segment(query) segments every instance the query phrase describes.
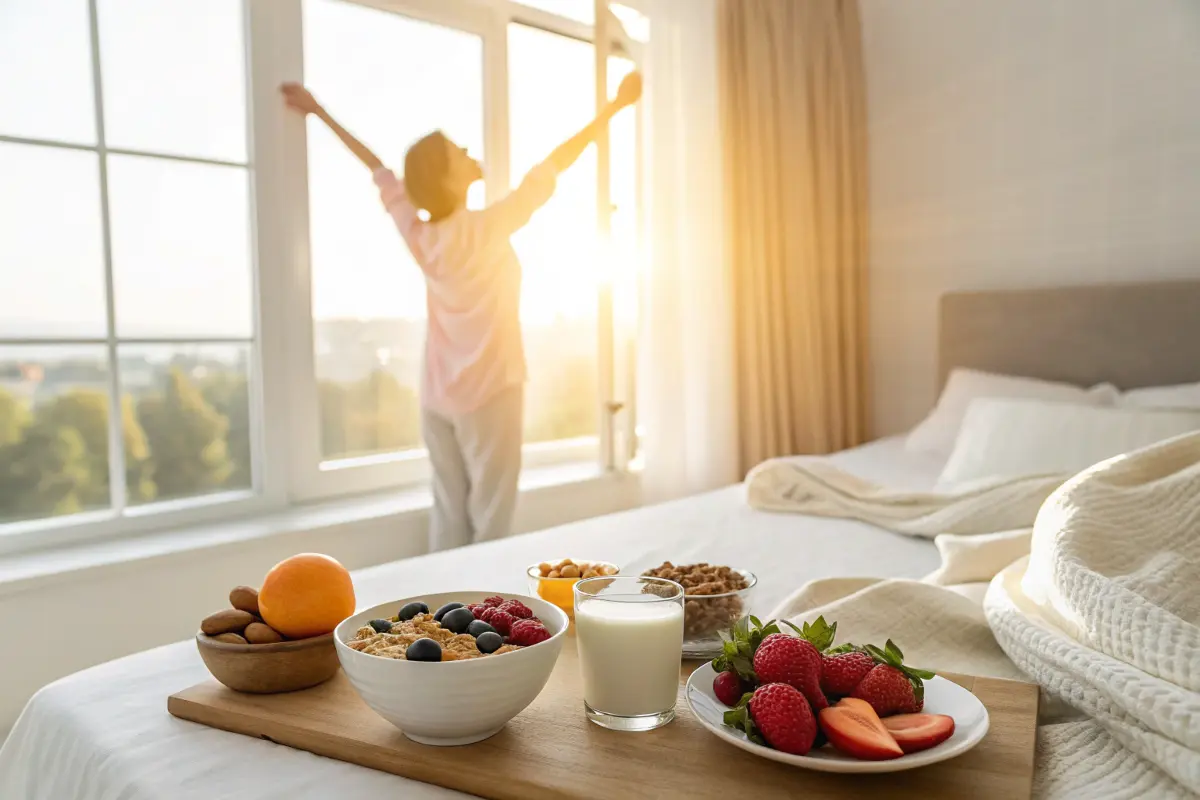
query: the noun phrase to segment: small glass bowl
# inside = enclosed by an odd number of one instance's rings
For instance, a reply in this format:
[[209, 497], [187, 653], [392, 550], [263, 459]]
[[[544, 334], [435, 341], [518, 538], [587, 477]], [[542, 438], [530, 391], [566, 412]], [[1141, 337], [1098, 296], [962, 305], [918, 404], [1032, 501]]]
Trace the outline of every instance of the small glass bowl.
[[[556, 564], [564, 559], [557, 559], [528, 566], [527, 571], [529, 593], [550, 603], [564, 611], [570, 619], [574, 619], [574, 600], [573, 587], [579, 581], [583, 576], [566, 578], [558, 577], [554, 578], [542, 577], [540, 569], [542, 563]], [[621, 571], [617, 565], [605, 561], [578, 559], [578, 561], [594, 566], [604, 566], [615, 570], [608, 577], [619, 575]]]
[[750, 612], [750, 599], [757, 583], [757, 577], [748, 570], [735, 570], [746, 579], [747, 586], [739, 590], [720, 594], [704, 595], [685, 594], [685, 625], [682, 655], [686, 658], [713, 658], [722, 653], [722, 635], [728, 636], [730, 629], [736, 621]]

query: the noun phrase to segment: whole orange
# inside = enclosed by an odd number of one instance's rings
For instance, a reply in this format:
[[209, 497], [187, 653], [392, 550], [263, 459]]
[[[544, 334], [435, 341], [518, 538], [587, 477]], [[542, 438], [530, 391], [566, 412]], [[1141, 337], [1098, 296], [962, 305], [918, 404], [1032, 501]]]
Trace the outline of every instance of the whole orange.
[[355, 595], [352, 581], [347, 570], [334, 558], [321, 554], [305, 553], [290, 557], [278, 563], [267, 574], [260, 589], [258, 599], [261, 616], [267, 624], [289, 638], [296, 639], [318, 636], [332, 631], [340, 622], [355, 612]]

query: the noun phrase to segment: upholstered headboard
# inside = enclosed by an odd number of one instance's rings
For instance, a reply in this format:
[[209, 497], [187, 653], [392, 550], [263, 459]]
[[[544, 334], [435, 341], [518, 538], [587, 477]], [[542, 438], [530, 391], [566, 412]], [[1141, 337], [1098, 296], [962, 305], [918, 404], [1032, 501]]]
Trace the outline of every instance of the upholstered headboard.
[[1200, 280], [1192, 281], [1116, 284], [1034, 289], [954, 292], [941, 297], [939, 340], [939, 387], [954, 366], [999, 373], [1068, 382], [1085, 387], [1105, 380], [1123, 389], [1200, 381]]

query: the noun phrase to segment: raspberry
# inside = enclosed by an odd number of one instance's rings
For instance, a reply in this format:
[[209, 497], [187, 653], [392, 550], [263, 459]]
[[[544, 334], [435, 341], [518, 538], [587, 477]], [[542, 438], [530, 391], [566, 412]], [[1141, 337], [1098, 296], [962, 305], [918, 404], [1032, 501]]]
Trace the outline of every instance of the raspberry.
[[499, 609], [521, 619], [531, 619], [535, 616], [531, 610], [518, 600], [514, 599], [509, 599], [499, 606]]
[[500, 633], [507, 636], [510, 633], [511, 627], [516, 620], [511, 614], [499, 609], [492, 609], [492, 613], [484, 620]]
[[482, 619], [483, 612], [489, 607], [482, 604], [471, 604], [466, 607], [472, 611], [476, 619]]
[[484, 605], [491, 607], [497, 607], [503, 604], [505, 601], [503, 597], [497, 595], [497, 596], [488, 597], [483, 602]]
[[481, 611], [477, 614], [477, 618], [490, 623], [492, 615], [497, 611], [494, 607], [484, 606]]
[[512, 623], [507, 644], [518, 646], [530, 646], [549, 639], [551, 635], [540, 621], [535, 619], [519, 619]]

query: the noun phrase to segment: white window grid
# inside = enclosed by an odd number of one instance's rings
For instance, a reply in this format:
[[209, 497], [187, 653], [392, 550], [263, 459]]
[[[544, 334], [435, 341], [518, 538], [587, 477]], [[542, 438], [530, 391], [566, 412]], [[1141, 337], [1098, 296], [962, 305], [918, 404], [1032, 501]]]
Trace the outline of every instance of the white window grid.
[[[220, 520], [235, 520], [320, 500], [411, 485], [429, 478], [428, 458], [422, 449], [340, 460], [322, 468], [318, 437], [308, 236], [307, 157], [303, 122], [283, 110], [277, 88], [287, 80], [303, 80], [302, 0], [243, 0], [246, 48], [248, 159], [243, 162], [106, 146], [97, 0], [88, 1], [96, 144], [88, 145], [0, 134], [0, 142], [95, 152], [99, 160], [106, 299], [105, 337], [0, 339], [0, 345], [103, 345], [108, 369], [110, 509], [0, 525], [0, 554], [149, 533]], [[119, 337], [116, 330], [107, 182], [107, 155], [128, 155], [245, 169], [250, 182], [253, 320], [252, 337]], [[124, 345], [201, 345], [233, 344], [249, 348], [249, 414], [252, 438], [252, 489], [127, 506], [117, 347]], [[486, 187], [488, 203], [507, 192], [509, 179], [507, 32], [511, 22], [596, 44], [596, 103], [607, 99], [607, 57], [616, 50], [640, 63], [643, 44], [626, 36], [604, 0], [596, 0], [596, 24], [592, 26], [509, 0], [343, 0], [480, 35], [484, 48], [485, 146], [488, 156]], [[600, 436], [526, 444], [523, 465], [534, 468], [598, 457], [602, 469], [624, 470], [637, 439], [630, 365], [623, 348], [614, 353], [612, 290], [602, 283], [598, 298]], [[608, 142], [598, 139], [598, 224], [602, 234], [609, 233], [611, 212], [607, 176]], [[648, 0], [621, 0], [621, 4], [648, 16]], [[639, 185], [643, 174], [641, 128], [639, 123]]]

